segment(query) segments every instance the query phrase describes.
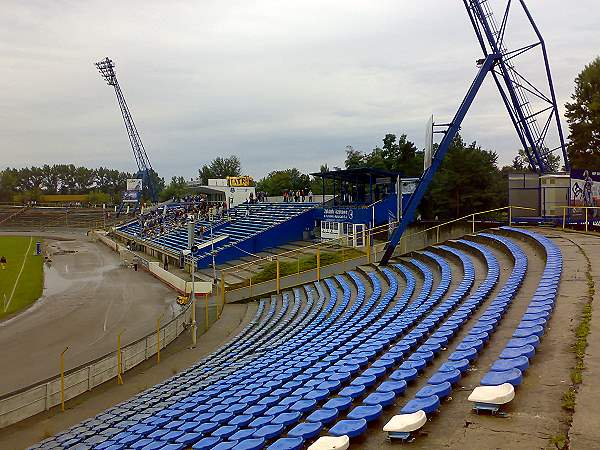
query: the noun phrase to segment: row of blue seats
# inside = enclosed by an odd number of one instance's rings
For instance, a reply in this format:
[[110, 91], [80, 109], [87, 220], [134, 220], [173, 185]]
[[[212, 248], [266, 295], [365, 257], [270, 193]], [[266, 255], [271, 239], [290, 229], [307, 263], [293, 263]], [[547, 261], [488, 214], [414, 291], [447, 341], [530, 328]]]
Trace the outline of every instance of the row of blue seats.
[[[206, 398], [207, 404], [202, 406], [210, 406], [214, 411], [194, 411], [200, 402], [190, 401], [190, 395], [168, 406], [170, 407], [144, 418], [141, 425], [145, 431], [149, 431], [148, 428], [157, 427], [152, 433], [136, 432], [134, 424], [128, 431], [137, 436], [122, 436], [116, 441], [112, 439], [103, 448], [110, 448], [110, 446], [129, 445], [131, 442], [120, 442], [126, 439], [144, 437], [134, 442], [139, 442], [139, 444], [166, 445], [166, 443], [172, 441], [174, 446], [178, 444], [187, 445], [183, 440], [192, 440], [187, 443], [193, 442], [193, 440], [202, 437], [195, 445], [201, 445], [204, 439], [216, 438], [234, 445], [242, 445], [245, 441], [250, 445], [252, 440], [260, 441], [261, 439], [269, 438], [272, 439], [278, 436], [282, 430], [279, 430], [281, 424], [267, 422], [260, 426], [261, 429], [267, 426], [272, 426], [262, 431], [267, 432], [270, 429], [272, 433], [264, 436], [261, 435], [262, 432], [255, 438], [254, 433], [258, 432], [258, 427], [249, 426], [254, 419], [245, 426], [240, 426], [241, 422], [238, 425], [228, 423], [240, 415], [249, 415], [253, 418], [256, 416], [252, 414], [235, 414], [233, 411], [241, 407], [241, 405], [248, 406], [249, 402], [239, 402], [240, 395], [231, 395], [245, 390], [250, 391], [243, 397], [258, 396], [259, 399], [249, 398], [248, 400], [258, 400], [255, 404], [246, 409], [260, 405], [268, 407], [265, 412], [273, 407], [268, 406], [273, 399], [262, 403], [259, 402], [269, 397], [277, 397], [278, 401], [287, 398], [300, 387], [286, 393], [278, 392], [279, 395], [272, 395], [273, 392], [282, 389], [286, 390], [292, 387], [283, 388], [282, 386], [291, 381], [305, 382], [298, 385], [305, 389], [320, 380], [319, 385], [323, 383], [322, 379], [331, 382], [327, 377], [316, 378], [317, 375], [330, 374], [326, 368], [337, 367], [331, 373], [345, 377], [348, 372], [341, 372], [338, 367], [355, 369], [351, 362], [356, 362], [357, 367], [372, 360], [374, 356], [398, 337], [406, 332], [412, 322], [407, 319], [398, 323], [392, 320], [407, 306], [399, 301], [388, 313], [382, 314], [394, 295], [393, 290], [398, 288], [395, 276], [386, 268], [384, 272], [390, 288], [386, 294], [381, 296], [381, 286], [377, 276], [372, 274], [369, 276], [374, 287], [373, 294], [367, 303], [363, 304], [365, 293], [360, 279], [354, 272], [349, 275], [357, 286], [357, 294], [355, 303], [344, 315], [340, 316], [340, 320], [336, 322], [335, 317], [332, 321], [324, 320], [321, 325], [311, 328], [311, 325], [306, 326], [306, 329], [311, 330], [313, 334], [302, 335], [299, 339], [293, 339], [291, 336], [281, 337], [281, 345], [273, 345], [273, 350], [269, 351], [251, 364], [258, 367], [249, 368], [234, 372], [233, 376], [227, 376], [208, 388], [199, 390], [192, 395], [195, 399]], [[194, 415], [194, 419], [196, 419], [203, 414], [212, 414], [210, 420], [213, 421], [216, 415], [226, 414], [219, 419], [225, 419], [228, 413], [236, 417], [231, 417], [229, 421], [222, 420], [208, 423], [217, 423], [218, 428], [208, 434], [206, 431], [201, 433], [198, 432], [187, 433], [186, 430], [176, 429], [185, 424], [176, 423], [171, 426], [177, 425], [174, 432], [168, 438], [163, 438], [173, 431], [166, 427], [167, 423], [180, 422], [181, 420], [170, 420], [176, 417], [179, 419], [187, 414]], [[413, 313], [416, 320], [439, 301], [439, 298], [431, 298], [421, 304], [414, 300], [407, 309]], [[366, 374], [362, 374], [351, 381], [356, 384], [346, 386], [351, 393], [366, 389], [374, 376], [377, 376], [368, 372]], [[344, 300], [336, 310], [339, 314], [350, 302], [350, 289], [344, 277], [335, 277], [342, 287]], [[332, 342], [332, 352], [340, 351], [339, 355], [331, 355], [341, 357], [330, 361], [321, 360], [328, 353], [319, 354], [319, 352], [327, 351], [327, 346], [323, 346], [322, 342]], [[449, 268], [444, 272], [442, 268], [442, 281], [436, 293], [445, 293], [449, 285]], [[278, 414], [270, 414], [266, 416], [273, 416], [272, 421], [281, 414], [292, 414], [292, 416], [284, 416], [291, 420], [303, 411], [300, 409], [297, 412], [292, 409], [292, 404], [286, 405], [290, 407]], [[242, 383], [250, 382], [255, 385], [259, 384], [256, 381], [268, 376], [268, 379], [276, 384], [272, 386], [267, 386], [268, 383], [263, 383], [253, 389], [247, 387], [244, 389]], [[448, 266], [444, 259], [432, 252], [426, 252], [426, 256], [437, 262], [443, 268]], [[300, 365], [301, 367], [291, 366], [291, 368], [316, 369], [307, 373], [295, 371], [291, 374], [287, 373], [285, 368], [290, 368], [289, 363], [293, 362]], [[321, 395], [325, 395], [324, 401], [344, 383], [335, 383], [330, 389], [319, 389], [327, 392], [321, 392]], [[257, 428], [251, 435], [243, 436], [238, 435], [239, 439], [230, 440], [239, 431]], [[326, 283], [331, 292], [331, 298], [334, 298], [336, 290], [331, 280], [326, 280]], [[210, 394], [218, 393], [217, 398], [221, 403], [208, 403], [211, 398]], [[236, 397], [236, 403], [222, 403], [221, 400]], [[301, 399], [294, 403], [316, 399], [308, 399], [304, 395], [300, 395]], [[149, 437], [153, 433], [159, 430], [168, 432]], [[284, 375], [281, 379], [271, 378], [273, 374]], [[416, 260], [411, 261], [416, 268], [422, 263]], [[390, 359], [377, 363], [382, 365], [382, 367], [389, 363]], [[366, 413], [369, 410], [357, 410], [356, 414]], [[408, 337], [404, 344], [410, 343], [414, 337]], [[377, 300], [381, 298], [383, 303], [375, 307]], [[298, 347], [311, 341], [312, 346]], [[464, 281], [459, 285], [459, 289], [465, 289]], [[372, 397], [370, 401], [376, 401], [381, 395]], [[432, 317], [432, 324], [436, 323], [439, 318]], [[466, 277], [469, 288], [473, 281]], [[378, 364], [366, 370], [376, 369], [380, 367]], [[324, 337], [333, 337], [334, 339], [325, 341]], [[456, 302], [464, 293], [454, 298]], [[426, 325], [421, 331], [430, 330]], [[425, 277], [424, 289], [427, 285], [427, 277]], [[328, 411], [320, 411], [319, 414], [327, 414]], [[296, 379], [300, 375], [308, 378]], [[407, 280], [410, 280], [406, 273], [403, 274]], [[217, 412], [216, 409], [222, 408], [223, 412]], [[412, 292], [405, 299], [406, 304]], [[190, 410], [188, 409], [192, 404], [196, 406]], [[255, 442], [256, 445], [263, 445], [264, 443]], [[260, 389], [267, 389], [266, 392], [260, 392]], [[178, 406], [186, 405], [185, 408], [178, 408]], [[163, 422], [166, 417], [170, 422]], [[351, 311], [356, 314], [348, 316]], [[327, 363], [326, 365], [316, 365], [320, 363]], [[177, 411], [175, 414], [170, 415], [172, 411]], [[310, 401], [307, 407], [314, 403]], [[237, 427], [236, 429], [222, 427]], [[287, 424], [288, 427], [296, 422]], [[198, 422], [197, 420], [191, 420], [190, 422]], [[181, 439], [184, 435], [187, 435], [185, 439]], [[150, 439], [150, 443], [143, 439]], [[182, 422], [187, 422], [188, 417]], [[275, 404], [275, 406], [287, 406]], [[452, 307], [445, 311], [447, 313]], [[320, 408], [326, 410], [331, 408]], [[414, 279], [413, 279], [413, 289], [414, 289]], [[263, 364], [266, 362], [267, 368]], [[381, 371], [376, 371], [378, 375]], [[314, 373], [315, 377], [310, 377]], [[280, 383], [280, 381], [285, 381], [285, 383]], [[384, 396], [389, 397], [389, 393]], [[240, 448], [250, 448], [250, 447], [240, 447]], [[358, 382], [354, 381], [359, 378]], [[312, 382], [308, 385], [308, 382]]]
[[[515, 234], [519, 234], [535, 241], [543, 248], [546, 256], [546, 263], [539, 283], [526, 311], [522, 317], [521, 321], [513, 333], [512, 338], [507, 344], [501, 356], [484, 376], [481, 381], [482, 386], [496, 386], [507, 383], [517, 386], [521, 384], [523, 373], [529, 365], [529, 359], [533, 356], [543, 334], [548, 320], [553, 310], [558, 291], [558, 286], [562, 270], [562, 257], [559, 247], [549, 239], [537, 233], [522, 229], [509, 227], [500, 228]], [[508, 354], [512, 358], [505, 358]]]
[[[378, 340], [380, 344], [370, 346], [376, 352], [370, 355], [371, 366], [359, 374], [351, 383], [357, 383], [363, 387], [348, 398], [344, 398], [344, 390], [340, 391], [336, 399], [339, 403], [333, 414], [329, 414], [331, 421], [337, 421], [328, 431], [328, 435], [356, 437], [366, 431], [367, 423], [376, 419], [381, 415], [383, 407], [392, 403], [395, 397], [403, 392], [406, 386], [406, 377], [417, 376], [415, 366], [425, 365], [425, 359], [433, 358], [433, 351], [421, 347], [411, 355], [406, 357], [419, 341], [420, 335], [428, 332], [421, 328], [422, 321], [407, 334], [405, 333], [419, 322], [419, 318], [434, 306], [446, 291], [450, 283], [449, 268], [444, 259], [433, 253], [427, 254], [447, 270], [442, 270], [442, 280], [436, 291], [431, 295], [418, 296], [424, 301], [415, 301], [402, 311], [402, 304], [396, 305], [400, 308], [395, 312], [398, 316], [392, 325], [381, 331], [369, 341]], [[457, 298], [470, 289], [474, 279], [472, 263], [467, 257], [465, 274], [458, 287], [448, 299]], [[379, 380], [387, 378], [387, 372], [396, 364], [402, 362], [399, 369], [395, 371], [371, 393], [365, 397], [363, 401], [348, 412], [345, 419], [338, 419], [338, 415], [344, 414], [344, 410], [350, 408], [351, 402], [363, 396], [366, 387], [371, 387]], [[385, 345], [381, 345], [381, 341], [389, 343], [401, 335], [405, 337], [387, 350]], [[321, 429], [326, 420], [303, 426]], [[434, 322], [438, 319], [433, 313], [426, 318]], [[444, 302], [436, 311], [441, 312], [448, 304]], [[276, 449], [279, 441], [273, 444]], [[295, 428], [287, 434], [294, 433]], [[301, 436], [306, 439], [312, 436]], [[376, 357], [382, 352], [382, 356]]]
[[[256, 384], [257, 378], [252, 378], [258, 376], [264, 378], [268, 374], [271, 381], [263, 384], [269, 385], [269, 383], [273, 383], [278, 384], [289, 377], [285, 377], [281, 380], [273, 380], [273, 373], [277, 374], [277, 369], [270, 367], [261, 369], [256, 367], [253, 368], [249, 368], [249, 373], [240, 374], [233, 380], [229, 379], [227, 386], [230, 387], [232, 386], [231, 382], [234, 381], [235, 390], [236, 388], [238, 393], [240, 389], [246, 383], [252, 383]], [[350, 291], [349, 287], [347, 283], [341, 276], [336, 279], [341, 283], [343, 287], [344, 297], [344, 301], [339, 305], [338, 310], [343, 311], [350, 302]], [[220, 434], [223, 433], [227, 434], [231, 431], [236, 431], [231, 428], [225, 428], [222, 426], [212, 432], [211, 435], [216, 433], [216, 436], [212, 436], [208, 443], [208, 448], [211, 448], [214, 443], [215, 439], [219, 440], [225, 438]], [[344, 317], [350, 317], [354, 313], [360, 310], [362, 305], [362, 299], [364, 299], [364, 292], [359, 289], [357, 300], [353, 306], [346, 312]], [[337, 326], [337, 324], [327, 323], [330, 319], [327, 319], [325, 324], [320, 326], [323, 328], [320, 330], [313, 330], [313, 333], [319, 334], [319, 331], [326, 330], [330, 331]], [[256, 393], [253, 395], [258, 395], [262, 394], [264, 398], [264, 395], [272, 391], [272, 386], [264, 386], [264, 387], [252, 390]], [[204, 390], [204, 393], [210, 393], [212, 389], [218, 389], [222, 385], [219, 383], [214, 384], [216, 385], [211, 386], [211, 389]], [[220, 400], [226, 397], [232, 397], [231, 391], [226, 394], [223, 392], [221, 397], [216, 398]], [[266, 409], [263, 407], [271, 405], [269, 400], [266, 405], [259, 406], [260, 403], [255, 404], [254, 407], [260, 409]], [[282, 359], [277, 357], [275, 361], [271, 355], [271, 360], [266, 363], [272, 365], [276, 364], [276, 360]], [[329, 279], [325, 282], [328, 283], [330, 288], [333, 288], [332, 283]], [[223, 407], [227, 407], [227, 404], [220, 404], [217, 408]], [[216, 408], [210, 404], [203, 406], [208, 406], [212, 409]], [[225, 425], [225, 427], [236, 427], [236, 425]], [[262, 392], [258, 389], [265, 389], [269, 392]], [[187, 436], [185, 439], [192, 437], [199, 437], [196, 435], [194, 436]], [[151, 438], [146, 438], [152, 440], [158, 436], [154, 436]], [[256, 401], [258, 399], [255, 398], [247, 400], [252, 400]], [[280, 367], [288, 367], [287, 364]], [[179, 430], [173, 434], [178, 434], [180, 430]], [[143, 439], [141, 443], [147, 443]], [[172, 434], [167, 440], [171, 438], [174, 435]], [[218, 420], [224, 417], [220, 417], [216, 419]], [[211, 426], [212, 426], [215, 422], [211, 422]], [[201, 441], [200, 445], [205, 445]], [[306, 351], [306, 347], [302, 350]], [[213, 411], [210, 413], [214, 413], [217, 411]], [[233, 414], [230, 412], [228, 413], [231, 415]], [[259, 373], [255, 373], [257, 370]], [[191, 433], [185, 433], [189, 435]], [[240, 397], [238, 396], [233, 396], [234, 397]], [[280, 371], [283, 369], [278, 369]], [[216, 421], [218, 427], [218, 422]], [[165, 442], [163, 440], [163, 445]], [[281, 373], [278, 375], [281, 376]], [[189, 397], [187, 400], [189, 401]], [[179, 436], [180, 438], [183, 436]]]

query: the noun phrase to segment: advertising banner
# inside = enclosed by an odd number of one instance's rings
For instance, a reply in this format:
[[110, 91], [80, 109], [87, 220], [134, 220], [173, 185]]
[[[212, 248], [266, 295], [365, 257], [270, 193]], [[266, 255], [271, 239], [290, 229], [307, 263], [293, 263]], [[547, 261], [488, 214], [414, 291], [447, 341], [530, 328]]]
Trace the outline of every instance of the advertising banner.
[[141, 194], [141, 191], [135, 190], [128, 190], [123, 192], [122, 198], [122, 202], [138, 202]]
[[229, 186], [232, 187], [248, 187], [252, 186], [253, 182], [253, 181], [252, 177], [248, 176], [240, 176], [238, 177], [229, 177], [227, 178]]
[[126, 184], [126, 190], [129, 191], [142, 191], [142, 179], [127, 179]]
[[600, 206], [600, 170], [576, 169], [571, 169], [571, 206]]

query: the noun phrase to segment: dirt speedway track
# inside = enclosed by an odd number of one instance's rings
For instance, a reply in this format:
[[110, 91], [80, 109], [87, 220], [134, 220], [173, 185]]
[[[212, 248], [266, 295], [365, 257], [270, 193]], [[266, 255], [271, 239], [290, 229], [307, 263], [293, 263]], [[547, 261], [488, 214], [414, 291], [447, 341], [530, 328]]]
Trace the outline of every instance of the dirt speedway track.
[[101, 244], [88, 239], [83, 233], [55, 235], [44, 237], [44, 246], [51, 256], [52, 262], [44, 267], [44, 291], [42, 297], [29, 308], [0, 323], [0, 347], [2, 354], [2, 363], [0, 367], [0, 396], [59, 374], [59, 356], [65, 347], [70, 346], [65, 355], [65, 369], [68, 370], [116, 350], [117, 334], [122, 331], [121, 344], [125, 345], [155, 330], [157, 316], [164, 312], [163, 321], [169, 320], [176, 311], [175, 293], [149, 274], [142, 271], [137, 272], [121, 266], [119, 256]]

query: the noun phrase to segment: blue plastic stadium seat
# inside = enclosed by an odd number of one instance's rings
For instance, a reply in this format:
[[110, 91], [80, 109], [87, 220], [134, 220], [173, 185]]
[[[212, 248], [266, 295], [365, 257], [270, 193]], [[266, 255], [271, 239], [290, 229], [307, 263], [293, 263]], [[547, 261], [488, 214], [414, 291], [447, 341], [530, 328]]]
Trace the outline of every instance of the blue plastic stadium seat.
[[286, 438], [281, 438], [276, 441], [269, 446], [266, 450], [302, 450], [304, 440], [299, 437], [294, 438], [292, 437], [288, 437]]
[[440, 404], [440, 400], [436, 395], [432, 395], [432, 396], [424, 398], [416, 398], [409, 401], [401, 410], [401, 414], [411, 414], [420, 410], [423, 410], [426, 414], [430, 414], [434, 412], [439, 408]]
[[307, 440], [312, 438], [318, 436], [322, 429], [324, 425], [320, 422], [305, 422], [297, 425], [288, 432], [288, 437], [297, 437]]
[[432, 396], [436, 396], [440, 398], [445, 398], [449, 396], [452, 390], [452, 386], [448, 381], [440, 383], [434, 384], [430, 384], [426, 385], [418, 391], [415, 395], [416, 398], [428, 398]]
[[333, 436], [342, 436], [346, 435], [350, 438], [353, 438], [359, 436], [364, 433], [367, 429], [367, 421], [364, 419], [350, 420], [346, 419], [338, 422], [332, 427], [330, 428], [328, 433]]
[[428, 384], [438, 384], [446, 382], [449, 382], [450, 384], [454, 384], [459, 381], [461, 377], [461, 372], [457, 369], [450, 371], [439, 371], [433, 374], [428, 380]]
[[535, 353], [535, 348], [531, 345], [525, 345], [521, 347], [516, 347], [506, 348], [501, 352], [500, 357], [502, 359], [509, 359], [516, 358], [520, 356], [524, 356], [528, 358], [532, 358]]
[[233, 441], [237, 441], [241, 440], [246, 439], [252, 436], [256, 430], [256, 428], [243, 428], [245, 429], [240, 429], [234, 433], [229, 437], [229, 440]]
[[221, 440], [221, 439], [217, 437], [211, 436], [212, 437], [207, 437], [203, 438], [191, 447], [193, 448], [191, 449], [198, 450], [208, 450], [214, 448]]
[[261, 438], [255, 438], [251, 439], [248, 439], [241, 441], [231, 449], [233, 450], [259, 450], [263, 448], [265, 443], [265, 439]]
[[366, 387], [363, 385], [359, 385], [355, 386], [348, 386], [341, 390], [337, 393], [341, 396], [345, 396], [353, 398], [353, 399], [359, 397], [364, 394], [365, 390], [366, 392]]
[[332, 409], [321, 408], [314, 411], [305, 419], [309, 422], [320, 422], [324, 424], [328, 424], [336, 419], [338, 415], [338, 410]]
[[366, 405], [380, 405], [383, 407], [385, 407], [393, 404], [396, 396], [395, 392], [390, 391], [388, 392], [374, 392], [368, 395], [362, 402]]
[[522, 374], [520, 370], [516, 368], [511, 369], [503, 371], [489, 371], [481, 380], [480, 384], [484, 386], [497, 386], [505, 383], [509, 383], [516, 387], [521, 384], [522, 378]]
[[322, 408], [329, 409], [335, 409], [339, 411], [342, 411], [350, 408], [352, 404], [352, 397], [333, 397], [324, 404]]
[[499, 359], [492, 365], [491, 370], [494, 371], [502, 371], [509, 370], [515, 368], [519, 369], [521, 372], [525, 372], [529, 366], [529, 360], [527, 356], [518, 356], [513, 358], [503, 358]]
[[347, 415], [348, 419], [364, 419], [368, 422], [375, 420], [382, 414], [382, 405], [360, 405], [352, 409]]
[[392, 373], [389, 378], [395, 381], [402, 381], [409, 382], [417, 378], [418, 373], [417, 369], [413, 368], [407, 369], [399, 369], [393, 372]]

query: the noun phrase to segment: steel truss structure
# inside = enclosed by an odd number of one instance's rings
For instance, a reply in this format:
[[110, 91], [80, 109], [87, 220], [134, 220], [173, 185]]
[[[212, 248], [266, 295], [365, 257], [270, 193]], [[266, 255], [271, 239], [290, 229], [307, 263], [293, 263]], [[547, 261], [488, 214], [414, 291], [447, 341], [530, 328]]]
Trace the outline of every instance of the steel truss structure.
[[95, 64], [101, 75], [108, 85], [113, 86], [118, 102], [127, 133], [138, 169], [138, 177], [142, 177], [144, 185], [148, 187], [149, 194], [153, 202], [157, 202], [157, 194], [151, 174], [153, 170], [140, 136], [117, 79], [114, 69], [115, 65], [113, 61], [107, 57]]
[[[394, 232], [381, 260], [383, 266], [388, 263], [402, 235], [414, 218], [417, 208], [456, 135], [460, 129], [461, 124], [487, 75], [491, 74], [498, 89], [522, 146], [527, 156], [531, 169], [540, 174], [550, 173], [549, 156], [556, 151], [561, 151], [566, 170], [570, 170], [570, 166], [563, 135], [545, 43], [524, 0], [507, 0], [502, 9], [502, 18], [499, 24], [496, 19], [489, 0], [462, 0], [484, 55], [478, 62], [480, 69], [466, 94], [451, 123], [445, 125], [442, 139], [432, 159], [430, 166], [424, 170], [415, 191], [403, 208], [402, 220]], [[513, 48], [508, 47], [507, 31], [513, 11], [518, 6], [521, 10], [535, 37], [533, 42]], [[516, 66], [517, 59], [526, 53], [541, 50], [545, 82], [543, 86], [535, 83], [524, 75]], [[549, 145], [549, 132], [553, 127], [558, 139], [558, 145], [554, 146]]]

